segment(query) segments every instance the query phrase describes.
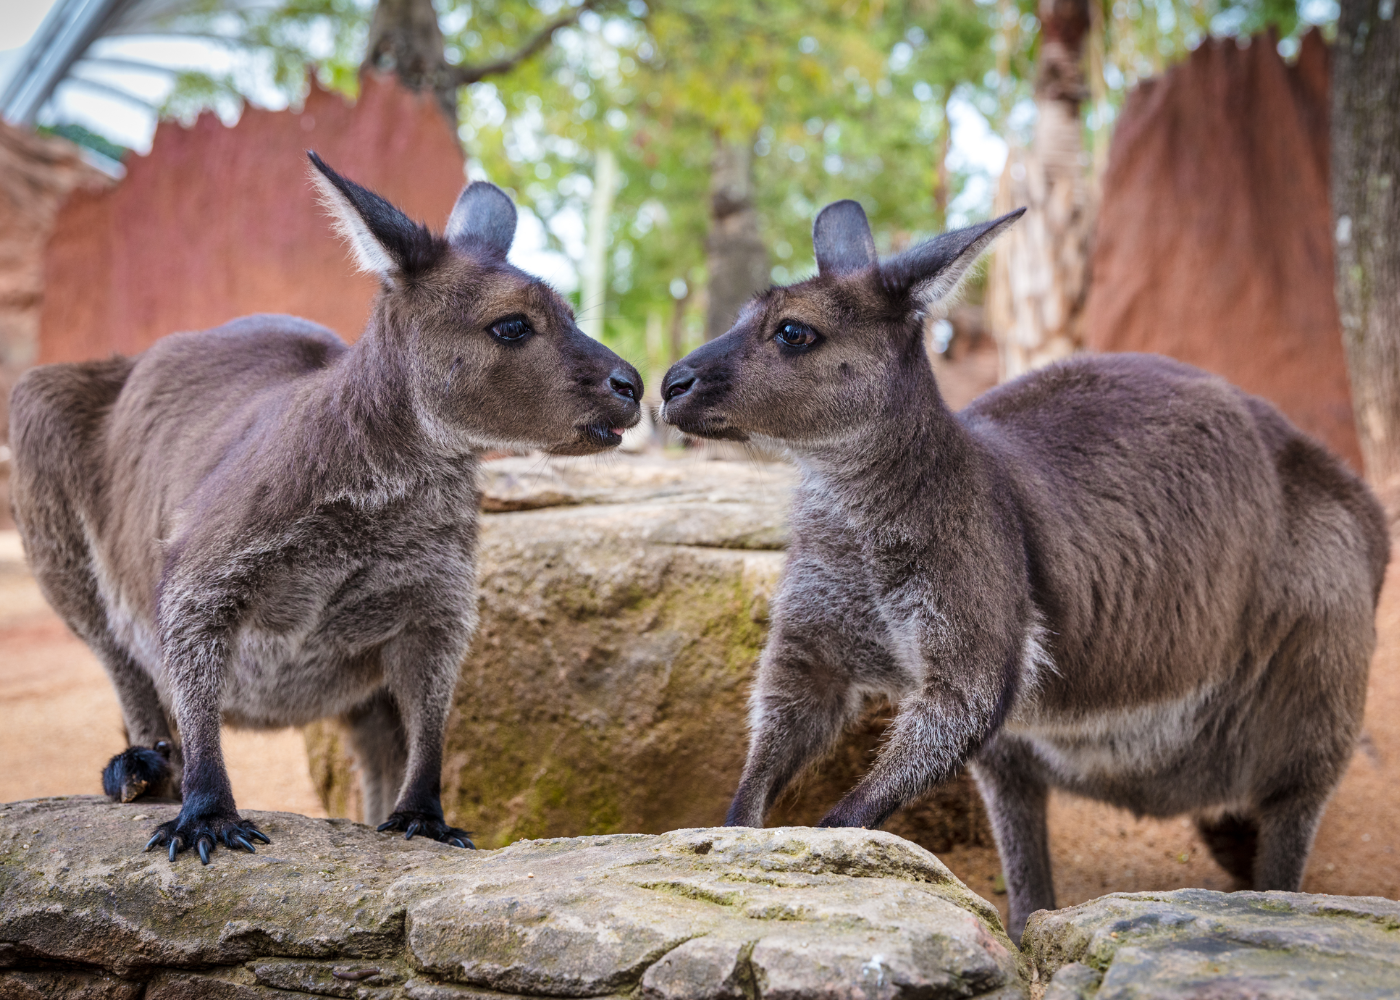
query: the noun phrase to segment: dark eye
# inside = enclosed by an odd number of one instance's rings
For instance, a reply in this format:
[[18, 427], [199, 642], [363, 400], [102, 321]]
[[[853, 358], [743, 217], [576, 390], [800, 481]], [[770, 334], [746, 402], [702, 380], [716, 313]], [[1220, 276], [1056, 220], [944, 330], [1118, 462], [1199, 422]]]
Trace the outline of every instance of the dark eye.
[[820, 339], [818, 334], [811, 328], [802, 323], [790, 320], [784, 320], [779, 326], [775, 338], [779, 343], [787, 347], [798, 349], [806, 349], [811, 347]]
[[522, 316], [509, 316], [495, 321], [487, 328], [490, 333], [498, 339], [504, 341], [519, 341], [534, 331], [527, 319]]

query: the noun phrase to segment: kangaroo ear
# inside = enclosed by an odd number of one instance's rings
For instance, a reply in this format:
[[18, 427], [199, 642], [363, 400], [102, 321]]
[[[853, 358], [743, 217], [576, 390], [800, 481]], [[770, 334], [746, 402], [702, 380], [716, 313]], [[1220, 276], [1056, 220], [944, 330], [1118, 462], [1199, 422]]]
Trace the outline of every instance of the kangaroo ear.
[[323, 205], [332, 216], [334, 229], [349, 245], [359, 268], [387, 280], [398, 274], [410, 274], [430, 267], [441, 255], [442, 245], [427, 228], [414, 222], [382, 197], [339, 175], [314, 152], [308, 151], [307, 155], [314, 169], [310, 173]]
[[824, 276], [838, 275], [862, 269], [877, 263], [876, 250], [867, 218], [861, 204], [852, 200], [841, 200], [828, 205], [817, 215], [813, 228], [813, 242], [819, 273]]
[[983, 252], [1024, 213], [1026, 209], [1022, 208], [988, 222], [944, 233], [885, 262], [881, 269], [888, 285], [908, 291], [924, 309], [951, 295]]
[[458, 249], [483, 251], [491, 256], [504, 258], [510, 249], [517, 224], [517, 211], [509, 196], [494, 184], [479, 181], [470, 184], [462, 191], [449, 218], [445, 234], [449, 243]]

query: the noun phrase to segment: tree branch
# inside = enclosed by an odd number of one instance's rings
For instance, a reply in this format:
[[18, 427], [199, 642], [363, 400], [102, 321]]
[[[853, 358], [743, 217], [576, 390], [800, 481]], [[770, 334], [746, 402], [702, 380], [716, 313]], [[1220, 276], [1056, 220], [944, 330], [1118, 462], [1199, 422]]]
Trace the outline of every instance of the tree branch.
[[567, 14], [549, 23], [514, 53], [497, 61], [477, 66], [447, 66], [451, 86], [463, 86], [473, 84], [489, 76], [505, 73], [513, 69], [520, 63], [542, 50], [550, 43], [555, 32], [576, 23], [583, 12], [595, 9], [601, 0], [584, 0], [584, 2]]

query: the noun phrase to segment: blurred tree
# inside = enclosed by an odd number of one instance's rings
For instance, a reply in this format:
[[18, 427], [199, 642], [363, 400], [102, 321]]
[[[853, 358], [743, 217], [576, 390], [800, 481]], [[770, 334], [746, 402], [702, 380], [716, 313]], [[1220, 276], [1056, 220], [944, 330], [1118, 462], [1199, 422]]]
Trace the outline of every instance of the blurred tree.
[[444, 38], [432, 0], [378, 0], [371, 20], [363, 67], [394, 73], [412, 90], [433, 89], [448, 119], [456, 124], [459, 89], [488, 77], [506, 73], [547, 46], [556, 31], [575, 22], [583, 12], [596, 6], [599, 0], [583, 0], [534, 30], [532, 35], [512, 52], [479, 64], [453, 64], [448, 61]]
[[[939, 228], [966, 175], [944, 164], [950, 125], [946, 108], [956, 93], [966, 104], [995, 105], [995, 88], [983, 80], [994, 65], [988, 9], [970, 0], [869, 3], [699, 1], [649, 10], [637, 3], [625, 17], [587, 15], [540, 61], [474, 92], [464, 112], [463, 137], [492, 178], [509, 185], [547, 223], [555, 245], [578, 260], [582, 239], [573, 230], [586, 214], [596, 149], [613, 148], [622, 173], [612, 219], [608, 331], [616, 346], [640, 355], [650, 325], [657, 364], [703, 331], [691, 314], [708, 298], [709, 329], [721, 333], [745, 296], [771, 280], [788, 281], [810, 270], [810, 225], [816, 210], [827, 201], [855, 196], [867, 207], [879, 242], [887, 249]], [[721, 260], [733, 262], [727, 283]], [[679, 338], [661, 336], [667, 325]]]
[[1024, 205], [1028, 212], [1001, 242], [990, 302], [990, 322], [1001, 344], [1003, 378], [1010, 378], [1074, 352], [1083, 345], [1082, 313], [1088, 287], [1088, 265], [1094, 218], [1091, 182], [1084, 155], [1084, 132], [1079, 108], [1089, 95], [1084, 66], [1085, 43], [1091, 26], [1091, 0], [1041, 0], [1039, 6], [1040, 42], [1034, 92], [1036, 119], [1032, 146], [1012, 152], [999, 187], [996, 210], [1005, 212]]
[[1394, 0], [1342, 0], [1332, 61], [1331, 172], [1333, 210], [1336, 226], [1336, 291], [1351, 382], [1353, 405], [1367, 474], [1393, 513], [1400, 502], [1400, 243], [1395, 235], [1400, 232], [1400, 22]]

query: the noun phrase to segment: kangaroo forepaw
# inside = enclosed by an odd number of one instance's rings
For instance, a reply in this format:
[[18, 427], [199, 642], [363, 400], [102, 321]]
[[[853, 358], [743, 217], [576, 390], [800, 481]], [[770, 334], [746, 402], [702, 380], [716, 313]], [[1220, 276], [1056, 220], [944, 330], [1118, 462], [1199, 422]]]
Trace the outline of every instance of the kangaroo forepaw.
[[450, 826], [440, 817], [434, 817], [424, 813], [395, 811], [388, 819], [377, 827], [378, 832], [391, 831], [404, 831], [406, 840], [410, 840], [415, 836], [424, 836], [434, 840], [462, 848], [475, 849], [468, 831]]
[[151, 748], [133, 746], [114, 756], [104, 768], [102, 779], [104, 792], [115, 802], [128, 803], [140, 798], [179, 798], [174, 779], [174, 769], [171, 762], [172, 748], [168, 741], [160, 740]]
[[158, 846], [167, 847], [170, 861], [175, 862], [178, 853], [194, 847], [204, 865], [210, 864], [210, 853], [220, 842], [230, 849], [239, 848], [255, 854], [254, 840], [270, 845], [270, 839], [251, 822], [243, 819], [236, 814], [196, 816], [186, 817], [183, 811], [177, 818], [158, 825], [144, 850], [149, 851]]

